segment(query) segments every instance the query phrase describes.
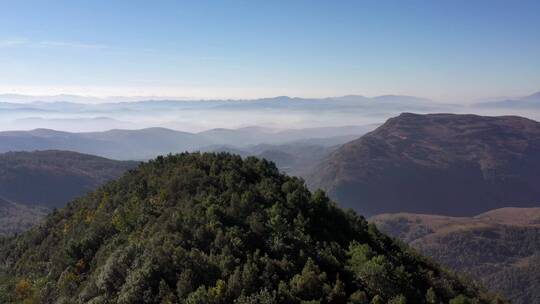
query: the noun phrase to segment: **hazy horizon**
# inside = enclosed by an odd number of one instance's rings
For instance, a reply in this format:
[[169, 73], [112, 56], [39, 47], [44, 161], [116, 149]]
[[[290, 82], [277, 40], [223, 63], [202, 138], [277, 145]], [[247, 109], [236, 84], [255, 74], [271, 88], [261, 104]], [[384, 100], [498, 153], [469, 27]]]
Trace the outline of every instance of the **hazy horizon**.
[[181, 100], [114, 97], [107, 99], [95, 99], [78, 96], [63, 96], [41, 97], [0, 95], [0, 131], [47, 129], [72, 132], [96, 132], [117, 129], [133, 130], [157, 127], [187, 132], [198, 132], [218, 128], [236, 129], [253, 126], [276, 129], [301, 129], [325, 127], [358, 126], [383, 123], [387, 119], [405, 112], [425, 114], [432, 113], [465, 113], [494, 116], [507, 115], [517, 115], [536, 120], [540, 119], [540, 96], [537, 94], [524, 98], [469, 104], [449, 104], [412, 96], [388, 95], [369, 97], [354, 95], [318, 99], [310, 98], [293, 98], [284, 96], [259, 99], [227, 100]]
[[536, 1], [461, 1], [425, 3], [421, 1], [395, 2], [371, 2], [345, 1], [337, 3], [304, 1], [273, 3], [238, 1], [219, 3], [202, 1], [192, 2], [161, 1], [157, 3], [141, 1], [96, 1], [81, 3], [66, 1], [45, 2], [37, 1], [12, 2], [3, 4], [0, 14], [0, 92], [30, 95], [147, 96], [177, 97], [184, 99], [250, 99], [285, 95], [317, 98], [350, 94], [372, 96], [388, 94], [419, 96], [443, 102], [466, 103], [480, 99], [528, 95], [540, 90], [540, 41], [538, 37], [540, 3]]
[[[377, 124], [403, 112], [428, 113], [444, 112], [489, 115], [517, 115], [540, 120], [540, 41], [538, 37], [540, 1], [521, 1], [517, 4], [505, 1], [399, 2], [342, 1], [338, 3], [317, 1], [278, 2], [274, 3], [234, 0], [226, 3], [161, 1], [154, 3], [143, 1], [96, 1], [80, 3], [69, 1], [42, 2], [34, 1], [4, 3], [0, 12], [0, 130], [27, 130], [42, 128], [74, 132], [83, 132], [161, 127], [182, 131], [195, 132], [216, 128], [235, 129], [248, 126], [284, 129], [292, 129]], [[182, 103], [167, 103], [168, 100], [182, 100]]]
[[247, 98], [218, 96], [215, 97], [199, 98], [192, 96], [178, 96], [156, 95], [137, 96], [133, 95], [92, 95], [64, 93], [54, 94], [26, 94], [14, 92], [0, 92], [0, 102], [15, 103], [57, 102], [65, 102], [87, 104], [114, 103], [127, 102], [156, 101], [162, 101], [166, 100], [173, 101], [248, 101], [264, 99], [273, 99], [283, 97], [287, 97], [293, 99], [328, 99], [346, 97], [352, 96], [357, 97], [373, 98], [387, 96], [396, 96], [413, 97], [425, 99], [435, 103], [452, 104], [461, 104], [465, 105], [483, 102], [490, 102], [504, 100], [516, 100], [540, 93], [540, 90], [514, 95], [488, 95], [468, 100], [453, 100], [435, 99], [428, 96], [416, 95], [406, 95], [389, 92], [382, 94], [372, 95], [346, 92], [336, 95], [322, 95], [318, 96], [296, 95], [264, 95]]

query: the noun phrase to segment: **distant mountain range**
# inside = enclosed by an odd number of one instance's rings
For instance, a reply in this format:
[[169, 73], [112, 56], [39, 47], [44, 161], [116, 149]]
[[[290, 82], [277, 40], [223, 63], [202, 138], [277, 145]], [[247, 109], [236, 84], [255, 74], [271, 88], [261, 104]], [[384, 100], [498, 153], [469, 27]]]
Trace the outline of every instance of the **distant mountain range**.
[[111, 129], [141, 129], [151, 127], [161, 127], [192, 132], [221, 127], [232, 129], [253, 125], [266, 127], [297, 128], [313, 128], [321, 126], [352, 125], [379, 123], [402, 112], [429, 113], [473, 113], [481, 115], [499, 115], [498, 110], [504, 109], [506, 112], [534, 119], [540, 119], [540, 92], [528, 96], [479, 102], [471, 105], [465, 101], [459, 99], [452, 104], [436, 102], [429, 99], [411, 96], [397, 95], [386, 95], [371, 97], [356, 95], [322, 98], [302, 98], [283, 96], [244, 100], [165, 100], [161, 98], [123, 97], [97, 98], [67, 95], [47, 96], [31, 96], [11, 94], [0, 94], [0, 130], [28, 130], [38, 128], [46, 128], [72, 132], [82, 132], [103, 131]]
[[135, 101], [130, 99], [121, 98], [115, 99], [89, 100], [85, 97], [71, 96], [38, 96], [0, 95], [0, 130], [29, 130], [39, 128], [45, 128], [73, 132], [84, 132], [105, 131], [111, 129], [142, 129], [152, 127], [159, 127], [194, 132], [218, 128], [236, 129], [254, 125], [267, 128], [301, 129], [345, 125], [363, 125], [380, 122], [405, 111], [412, 111], [421, 113], [451, 111], [460, 106], [437, 103], [427, 99], [410, 96], [392, 95], [369, 97], [354, 95], [326, 98], [293, 98], [285, 96], [246, 100], [162, 100], [152, 99]]
[[405, 113], [389, 120], [374, 131], [344, 145], [332, 153], [314, 169], [307, 179], [312, 188], [322, 187], [343, 206], [351, 208], [368, 215], [391, 212], [407, 212], [452, 215], [472, 215], [496, 208], [511, 206], [529, 207], [538, 205], [540, 197], [540, 123], [524, 118], [511, 116], [495, 117], [485, 117], [473, 115], [437, 114], [422, 115]]
[[52, 149], [73, 151], [124, 160], [140, 160], [149, 159], [163, 154], [202, 150], [219, 150], [218, 145], [250, 150], [250, 146], [265, 144], [269, 145], [296, 144], [307, 146], [308, 144], [323, 147], [338, 145], [360, 136], [376, 127], [376, 125], [365, 125], [363, 126], [351, 126], [285, 130], [251, 127], [236, 129], [214, 129], [198, 133], [182, 132], [164, 128], [152, 128], [137, 130], [112, 130], [101, 132], [71, 133], [45, 129], [37, 129], [29, 131], [8, 131], [0, 132], [0, 152], [46, 150]]
[[491, 290], [500, 292], [516, 304], [540, 303], [540, 208], [504, 208], [494, 210], [472, 217], [454, 217], [405, 213], [383, 214], [370, 219], [381, 230], [409, 244], [424, 254], [455, 271], [465, 272], [484, 283]]
[[517, 98], [513, 98], [500, 100], [478, 103], [475, 105], [479, 107], [492, 108], [508, 108], [513, 109], [511, 108], [518, 109], [540, 109], [540, 91], [531, 95], [523, 97]]
[[56, 95], [45, 95], [41, 96], [35, 95], [11, 94], [0, 94], [0, 102], [4, 103], [23, 104], [44, 105], [48, 103], [55, 104], [72, 104], [85, 105], [83, 104], [95, 105], [100, 104], [110, 106], [118, 105], [137, 104], [169, 106], [181, 103], [201, 102], [210, 104], [227, 103], [242, 103], [247, 104], [255, 102], [289, 102], [287, 101], [301, 102], [306, 101], [311, 102], [315, 101], [352, 102], [372, 101], [387, 102], [430, 103], [430, 99], [412, 96], [402, 95], [383, 95], [372, 97], [368, 97], [360, 95], [349, 95], [333, 97], [319, 98], [307, 98], [282, 96], [254, 99], [199, 99], [177, 98], [167, 98], [156, 96], [125, 97], [121, 96], [116, 97], [112, 96], [103, 98], [64, 94]]

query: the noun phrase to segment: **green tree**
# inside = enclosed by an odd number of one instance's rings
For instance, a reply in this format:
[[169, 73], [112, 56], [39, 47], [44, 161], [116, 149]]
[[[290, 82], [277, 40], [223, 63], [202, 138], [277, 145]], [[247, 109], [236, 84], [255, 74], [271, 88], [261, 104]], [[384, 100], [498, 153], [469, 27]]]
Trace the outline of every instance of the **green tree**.
[[301, 273], [294, 276], [290, 282], [290, 286], [292, 294], [300, 299], [305, 300], [314, 300], [323, 298], [324, 295], [328, 293], [329, 289], [329, 285], [327, 283], [327, 278], [325, 273], [320, 271], [319, 267], [318, 267], [310, 257], [307, 261]]

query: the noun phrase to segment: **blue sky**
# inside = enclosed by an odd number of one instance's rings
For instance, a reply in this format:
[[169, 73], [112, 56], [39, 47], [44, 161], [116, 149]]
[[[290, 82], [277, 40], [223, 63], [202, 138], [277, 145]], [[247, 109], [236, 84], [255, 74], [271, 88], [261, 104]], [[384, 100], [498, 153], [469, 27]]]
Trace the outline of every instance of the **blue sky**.
[[119, 95], [127, 96], [142, 95], [211, 98], [247, 98], [282, 95], [313, 97], [352, 94], [372, 95], [387, 94], [408, 94], [455, 102], [498, 96], [526, 95], [540, 90], [540, 1], [292, 1], [67, 1], [22, 1], [0, 1], [0, 93], [45, 94], [73, 94], [102, 96]]

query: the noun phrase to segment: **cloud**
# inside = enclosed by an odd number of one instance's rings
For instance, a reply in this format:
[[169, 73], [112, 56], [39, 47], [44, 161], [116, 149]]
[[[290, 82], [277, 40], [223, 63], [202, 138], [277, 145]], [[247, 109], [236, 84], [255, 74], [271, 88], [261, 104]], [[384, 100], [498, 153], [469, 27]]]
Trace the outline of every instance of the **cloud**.
[[24, 40], [0, 40], [0, 48], [10, 48], [20, 46], [25, 44], [27, 42]]
[[58, 41], [54, 40], [38, 41], [32, 41], [25, 39], [12, 39], [10, 40], [0, 40], [0, 48], [52, 48], [75, 49], [110, 49], [111, 47], [101, 44], [89, 43], [74, 41]]
[[84, 43], [79, 42], [61, 41], [41, 41], [35, 45], [44, 47], [65, 48], [86, 49], [107, 49], [111, 47], [104, 45], [100, 44]]

